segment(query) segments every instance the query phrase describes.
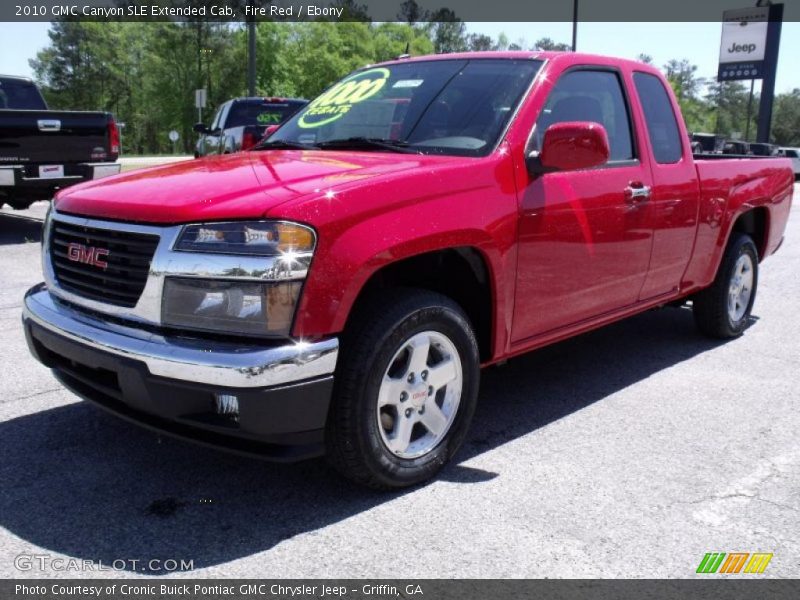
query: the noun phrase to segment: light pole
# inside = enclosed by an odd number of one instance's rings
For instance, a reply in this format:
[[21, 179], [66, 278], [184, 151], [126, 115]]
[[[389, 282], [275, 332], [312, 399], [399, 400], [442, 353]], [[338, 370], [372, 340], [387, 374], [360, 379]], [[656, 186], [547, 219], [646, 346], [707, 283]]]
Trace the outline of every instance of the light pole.
[[[252, 14], [252, 9], [251, 14], [247, 24], [248, 34], [248, 95], [252, 97], [256, 95], [256, 27], [255, 18]], [[254, 0], [247, 0], [251, 8], [254, 6]]]
[[573, 13], [572, 36], [572, 46], [571, 48], [572, 52], [576, 52], [577, 44], [577, 36], [578, 14], [578, 6], [579, 0], [573, 0]]

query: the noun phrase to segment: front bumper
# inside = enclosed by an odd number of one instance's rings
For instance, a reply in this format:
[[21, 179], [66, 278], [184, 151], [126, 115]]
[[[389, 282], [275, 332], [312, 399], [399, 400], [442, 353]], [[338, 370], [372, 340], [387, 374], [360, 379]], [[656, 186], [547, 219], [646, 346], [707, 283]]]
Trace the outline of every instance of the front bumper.
[[[24, 301], [23, 321], [30, 350], [39, 361], [52, 369], [61, 382], [76, 393], [128, 419], [166, 433], [243, 453], [280, 460], [299, 459], [322, 454], [323, 437], [338, 351], [336, 338], [314, 343], [295, 343], [279, 346], [250, 345], [166, 336], [99, 318], [54, 299], [43, 284], [29, 290]], [[238, 415], [218, 414], [214, 394], [237, 396]]]

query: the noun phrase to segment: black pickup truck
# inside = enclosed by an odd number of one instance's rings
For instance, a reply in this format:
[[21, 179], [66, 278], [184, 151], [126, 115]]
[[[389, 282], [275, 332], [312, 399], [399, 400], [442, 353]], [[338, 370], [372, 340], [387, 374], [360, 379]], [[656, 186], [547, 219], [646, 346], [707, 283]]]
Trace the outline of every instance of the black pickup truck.
[[100, 178], [118, 173], [121, 166], [116, 163], [119, 153], [119, 132], [111, 114], [102, 112], [50, 111], [39, 90], [30, 79], [0, 75], [0, 206], [5, 203], [16, 209], [24, 209], [37, 200], [50, 199], [56, 190], [87, 180]]

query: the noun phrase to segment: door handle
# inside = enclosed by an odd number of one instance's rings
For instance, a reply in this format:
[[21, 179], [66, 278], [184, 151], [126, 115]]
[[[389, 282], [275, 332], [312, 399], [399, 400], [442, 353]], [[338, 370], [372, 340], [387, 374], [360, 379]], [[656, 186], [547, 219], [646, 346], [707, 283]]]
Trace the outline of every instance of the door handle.
[[626, 201], [632, 203], [637, 203], [649, 199], [651, 192], [651, 188], [639, 182], [632, 182], [625, 188], [624, 193]]

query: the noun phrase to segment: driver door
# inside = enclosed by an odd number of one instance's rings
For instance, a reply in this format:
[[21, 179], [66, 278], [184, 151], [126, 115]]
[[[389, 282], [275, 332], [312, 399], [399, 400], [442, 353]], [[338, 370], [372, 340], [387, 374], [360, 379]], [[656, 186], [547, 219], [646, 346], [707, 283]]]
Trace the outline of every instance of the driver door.
[[512, 343], [527, 343], [532, 339], [600, 316], [635, 303], [647, 275], [652, 244], [651, 219], [647, 198], [643, 195], [652, 185], [649, 169], [640, 161], [631, 114], [621, 75], [616, 70], [598, 67], [573, 69], [563, 74], [556, 83], [537, 121], [529, 150], [540, 149], [545, 129], [554, 123], [573, 121], [594, 121], [604, 126], [608, 135], [610, 150], [609, 163], [593, 169], [548, 173], [530, 178], [521, 192], [521, 208], [518, 246], [519, 250]]

